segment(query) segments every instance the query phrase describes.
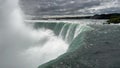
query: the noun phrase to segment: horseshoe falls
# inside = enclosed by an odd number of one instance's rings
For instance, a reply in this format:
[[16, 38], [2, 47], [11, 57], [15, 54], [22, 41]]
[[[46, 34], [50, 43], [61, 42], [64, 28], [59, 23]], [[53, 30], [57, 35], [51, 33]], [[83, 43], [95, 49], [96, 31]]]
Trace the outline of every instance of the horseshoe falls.
[[119, 56], [120, 42], [119, 44], [120, 38], [119, 40], [120, 34], [119, 36], [120, 31], [120, 27], [117, 23], [117, 25], [109, 25], [107, 24], [103, 25], [102, 23], [106, 22], [104, 21], [106, 20], [80, 20], [78, 21], [69, 21], [65, 22], [61, 21], [53, 22], [48, 21], [46, 22], [40, 22], [34, 23], [34, 27], [37, 29], [43, 28], [45, 29], [49, 29], [53, 31], [57, 37], [58, 37], [65, 41], [68, 45], [69, 46], [66, 52], [61, 55], [53, 60], [50, 61], [46, 63], [39, 66], [38, 68], [115, 68], [120, 67], [119, 64], [120, 63], [119, 58], [120, 54]]

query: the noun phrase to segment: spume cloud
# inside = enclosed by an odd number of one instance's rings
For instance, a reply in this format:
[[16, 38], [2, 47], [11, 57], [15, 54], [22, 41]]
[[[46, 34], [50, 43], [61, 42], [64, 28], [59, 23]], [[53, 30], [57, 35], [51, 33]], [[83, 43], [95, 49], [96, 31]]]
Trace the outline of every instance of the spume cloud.
[[44, 63], [56, 58], [60, 55], [66, 52], [67, 48], [68, 48], [68, 44], [66, 43], [61, 39], [56, 36], [55, 36], [53, 31], [49, 29], [42, 29], [36, 30], [24, 23], [23, 20], [24, 19], [22, 13], [18, 4], [18, 0], [4, 0], [6, 1], [0, 0], [1, 5], [0, 8], [0, 42], [0, 68], [37, 68], [37, 66]]

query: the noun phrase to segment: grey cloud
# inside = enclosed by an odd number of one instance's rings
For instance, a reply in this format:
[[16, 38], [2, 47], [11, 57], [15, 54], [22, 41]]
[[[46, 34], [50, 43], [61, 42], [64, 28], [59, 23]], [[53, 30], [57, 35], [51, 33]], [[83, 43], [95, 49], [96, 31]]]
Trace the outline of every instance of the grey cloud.
[[[21, 4], [26, 4], [22, 6], [24, 7], [22, 7], [26, 14], [37, 15], [60, 15], [71, 14], [69, 15], [76, 14], [82, 14], [97, 13], [113, 13], [115, 11], [115, 12], [119, 12], [120, 10], [119, 4], [120, 0], [21, 0]], [[95, 8], [94, 9], [90, 9], [92, 8], [94, 7], [98, 7], [102, 9], [99, 9], [99, 10]], [[114, 4], [118, 4], [118, 6], [114, 6]], [[109, 5], [112, 6], [108, 8]], [[113, 3], [114, 2], [116, 3]], [[114, 11], [113, 10], [114, 8]]]

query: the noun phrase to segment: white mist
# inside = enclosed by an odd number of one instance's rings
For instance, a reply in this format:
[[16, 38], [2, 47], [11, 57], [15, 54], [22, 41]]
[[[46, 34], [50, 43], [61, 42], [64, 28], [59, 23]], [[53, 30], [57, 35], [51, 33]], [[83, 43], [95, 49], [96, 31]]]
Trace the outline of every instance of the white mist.
[[67, 51], [68, 45], [67, 43], [66, 43], [61, 39], [54, 35], [54, 32], [48, 29], [43, 29], [35, 30], [31, 27], [27, 26], [23, 21], [24, 20], [22, 14], [21, 10], [20, 9], [18, 4], [18, 0], [0, 0], [0, 34], [0, 68], [36, 68], [41, 64], [45, 63], [51, 60], [56, 58]]

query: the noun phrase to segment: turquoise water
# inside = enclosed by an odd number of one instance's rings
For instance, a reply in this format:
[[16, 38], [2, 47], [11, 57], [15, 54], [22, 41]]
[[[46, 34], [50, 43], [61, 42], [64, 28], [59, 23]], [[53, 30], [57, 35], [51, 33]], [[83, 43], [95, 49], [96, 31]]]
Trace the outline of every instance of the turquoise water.
[[[67, 43], [69, 44], [69, 49], [68, 47], [67, 53], [73, 52], [74, 51], [78, 48], [81, 47], [79, 46], [85, 44], [83, 43], [84, 37], [84, 33], [88, 31], [93, 30], [93, 28], [87, 25], [96, 23], [96, 21], [94, 22], [92, 22], [93, 20], [90, 21], [93, 23], [88, 22], [88, 20], [84, 20], [79, 22], [82, 22], [80, 23], [77, 21], [75, 21], [71, 22], [73, 21], [68, 22], [70, 21], [63, 22], [65, 21], [60, 22], [60, 21], [55, 22], [55, 21], [50, 22], [44, 21], [46, 22], [39, 22], [33, 23], [34, 28], [37, 29], [44, 29], [42, 28], [47, 29], [48, 29], [52, 30], [55, 34], [57, 36], [62, 39]], [[103, 23], [98, 23], [101, 24]]]
[[[44, 28], [53, 30], [56, 35], [61, 38], [66, 42], [69, 44], [69, 48], [68, 48], [67, 52], [55, 59], [49, 62], [39, 66], [39, 68], [118, 68], [120, 67], [119, 65], [120, 61], [119, 56], [119, 44], [120, 38], [119, 40], [120, 34], [120, 26], [118, 25], [112, 25], [102, 24], [106, 22], [102, 20], [100, 24], [100, 20], [92, 21], [94, 20], [89, 20], [89, 23], [84, 20], [81, 20], [84, 22], [80, 23], [71, 23], [73, 21], [70, 21], [70, 23], [63, 22], [55, 23], [57, 22], [46, 23], [48, 22], [39, 22], [34, 25], [36, 29], [40, 28]], [[41, 25], [42, 23], [42, 27]]]

